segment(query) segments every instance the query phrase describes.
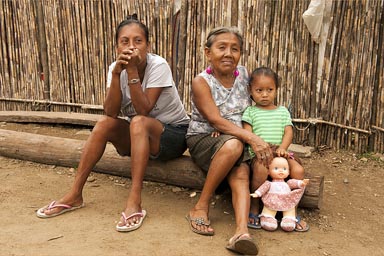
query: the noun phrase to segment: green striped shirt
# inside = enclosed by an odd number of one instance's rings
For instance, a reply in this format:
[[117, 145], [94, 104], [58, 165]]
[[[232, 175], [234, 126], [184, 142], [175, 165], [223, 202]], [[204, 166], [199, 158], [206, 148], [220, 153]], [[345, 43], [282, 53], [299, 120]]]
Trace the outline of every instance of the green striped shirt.
[[288, 110], [284, 106], [280, 106], [273, 110], [265, 110], [255, 106], [249, 106], [244, 112], [242, 117], [242, 121], [247, 123], [251, 125], [253, 133], [261, 137], [265, 142], [270, 143], [276, 145], [280, 145], [282, 141], [283, 136], [285, 127], [289, 125], [292, 126], [292, 122], [290, 114]]

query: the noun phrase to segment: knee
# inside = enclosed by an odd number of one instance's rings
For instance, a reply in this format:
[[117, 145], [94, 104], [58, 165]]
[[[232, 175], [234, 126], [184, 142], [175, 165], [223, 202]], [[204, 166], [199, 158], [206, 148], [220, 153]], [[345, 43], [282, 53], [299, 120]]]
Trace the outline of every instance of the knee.
[[113, 133], [118, 126], [119, 121], [121, 121], [120, 119], [114, 118], [104, 115], [98, 120], [94, 127], [92, 131], [92, 134], [102, 136], [109, 137], [109, 135]]
[[232, 170], [229, 175], [228, 180], [231, 186], [240, 182], [241, 183], [245, 183], [249, 184], [249, 169], [247, 165], [243, 163], [239, 167], [232, 169]]
[[252, 172], [252, 176], [253, 178], [258, 180], [263, 179], [265, 180], [267, 178], [268, 174], [268, 170], [263, 164], [256, 162], [253, 165]]
[[131, 119], [130, 126], [130, 130], [131, 136], [135, 134], [139, 134], [145, 131], [146, 119], [147, 119], [146, 117], [141, 115], [137, 115]]
[[92, 132], [94, 133], [94, 132], [98, 133], [109, 130], [113, 123], [115, 119], [111, 117], [104, 115], [97, 121], [97, 122], [94, 127]]
[[290, 177], [296, 179], [303, 179], [304, 177], [304, 171], [305, 173], [303, 166], [299, 165], [295, 165], [290, 171]]
[[243, 152], [244, 145], [240, 140], [236, 139], [230, 139], [223, 144], [222, 149], [221, 147], [222, 152], [225, 152], [231, 155], [239, 157]]

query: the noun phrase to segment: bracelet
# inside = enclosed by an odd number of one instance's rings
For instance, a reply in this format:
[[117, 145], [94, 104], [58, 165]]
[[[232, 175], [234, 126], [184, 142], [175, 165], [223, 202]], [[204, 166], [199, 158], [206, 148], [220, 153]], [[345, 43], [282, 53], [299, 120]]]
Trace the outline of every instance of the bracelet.
[[135, 79], [128, 80], [128, 84], [135, 84], [141, 81], [140, 80], [139, 78], [133, 78]]

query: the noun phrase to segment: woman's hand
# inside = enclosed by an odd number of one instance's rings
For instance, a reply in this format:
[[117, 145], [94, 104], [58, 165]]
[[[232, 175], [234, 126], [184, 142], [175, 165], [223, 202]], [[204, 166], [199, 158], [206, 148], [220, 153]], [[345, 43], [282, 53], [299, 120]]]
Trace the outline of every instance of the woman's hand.
[[259, 137], [255, 135], [255, 137], [252, 144], [251, 142], [250, 145], [255, 153], [258, 161], [262, 162], [265, 167], [268, 168], [273, 158], [273, 153], [268, 143], [267, 143]]
[[137, 68], [139, 63], [141, 62], [141, 57], [139, 53], [139, 49], [135, 48], [131, 48], [133, 49], [126, 49], [119, 53], [116, 59], [116, 63], [114, 68], [113, 73], [117, 74], [121, 74], [122, 70], [132, 68], [132, 67]]

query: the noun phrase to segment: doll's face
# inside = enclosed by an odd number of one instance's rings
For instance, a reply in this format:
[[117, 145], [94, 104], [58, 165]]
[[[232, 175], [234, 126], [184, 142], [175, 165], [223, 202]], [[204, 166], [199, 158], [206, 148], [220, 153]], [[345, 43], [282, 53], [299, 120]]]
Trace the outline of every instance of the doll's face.
[[285, 158], [279, 157], [275, 157], [269, 167], [269, 175], [274, 179], [284, 179], [288, 177], [289, 175], [289, 167], [288, 162]]

